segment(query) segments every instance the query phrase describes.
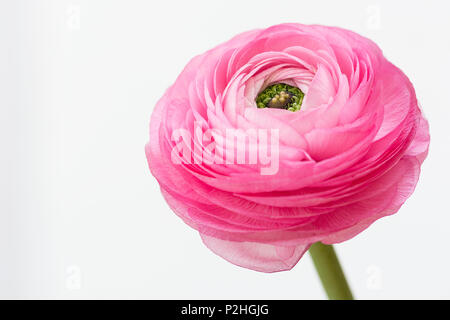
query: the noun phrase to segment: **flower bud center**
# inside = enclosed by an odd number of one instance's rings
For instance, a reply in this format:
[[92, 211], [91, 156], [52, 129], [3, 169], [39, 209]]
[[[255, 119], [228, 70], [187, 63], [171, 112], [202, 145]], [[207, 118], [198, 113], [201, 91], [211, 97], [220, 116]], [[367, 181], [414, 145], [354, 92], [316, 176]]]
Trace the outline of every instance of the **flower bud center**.
[[278, 83], [270, 86], [266, 88], [259, 94], [255, 100], [258, 108], [271, 108], [284, 109], [290, 111], [299, 111], [304, 97], [304, 93], [298, 88], [282, 83]]

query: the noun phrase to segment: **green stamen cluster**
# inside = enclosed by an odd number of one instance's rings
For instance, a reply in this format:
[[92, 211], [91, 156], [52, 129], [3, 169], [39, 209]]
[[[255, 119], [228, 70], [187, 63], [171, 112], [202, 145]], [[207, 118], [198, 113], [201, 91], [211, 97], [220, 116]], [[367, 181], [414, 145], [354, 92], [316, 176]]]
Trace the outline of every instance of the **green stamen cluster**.
[[258, 108], [272, 108], [285, 109], [289, 111], [299, 111], [304, 97], [304, 93], [298, 88], [282, 83], [277, 83], [266, 88], [258, 95], [256, 99], [256, 103]]

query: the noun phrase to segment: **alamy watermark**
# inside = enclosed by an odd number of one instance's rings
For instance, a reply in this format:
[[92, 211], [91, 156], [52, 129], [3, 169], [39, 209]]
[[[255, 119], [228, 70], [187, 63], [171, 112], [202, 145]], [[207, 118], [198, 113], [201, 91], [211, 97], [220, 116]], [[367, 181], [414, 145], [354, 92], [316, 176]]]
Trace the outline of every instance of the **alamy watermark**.
[[367, 267], [366, 272], [367, 275], [366, 284], [367, 289], [372, 290], [381, 290], [382, 286], [382, 271], [380, 267], [375, 265], [371, 265]]
[[261, 175], [273, 175], [277, 173], [279, 169], [279, 129], [256, 129], [252, 128], [248, 130], [228, 128], [224, 130], [204, 128], [199, 122], [194, 122], [193, 132], [184, 128], [173, 130], [171, 139], [174, 144], [171, 154], [171, 159], [174, 164], [204, 164], [211, 165], [215, 164], [224, 165], [253, 165], [259, 169]]
[[370, 30], [380, 30], [381, 28], [381, 8], [378, 4], [374, 4], [369, 6], [366, 8], [367, 17], [366, 15], [366, 27]]
[[66, 24], [68, 29], [73, 31], [74, 30], [80, 30], [81, 26], [81, 21], [80, 14], [81, 10], [80, 9], [80, 5], [74, 4], [70, 4], [66, 9]]
[[74, 290], [80, 290], [82, 285], [82, 278], [81, 269], [79, 266], [75, 265], [71, 265], [66, 268], [66, 274], [65, 283], [66, 289], [73, 291]]

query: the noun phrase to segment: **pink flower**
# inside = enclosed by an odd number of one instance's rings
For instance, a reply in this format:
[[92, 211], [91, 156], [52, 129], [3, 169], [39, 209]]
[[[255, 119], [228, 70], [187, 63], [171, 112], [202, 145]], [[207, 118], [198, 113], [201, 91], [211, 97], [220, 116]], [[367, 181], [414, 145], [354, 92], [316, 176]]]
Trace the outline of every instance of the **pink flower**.
[[[158, 181], [164, 197], [174, 212], [190, 226], [198, 230], [205, 245], [217, 254], [236, 265], [264, 272], [290, 270], [314, 242], [320, 241], [328, 245], [351, 239], [379, 218], [395, 213], [412, 193], [418, 180], [421, 164], [427, 155], [429, 143], [428, 123], [421, 114], [412, 85], [402, 71], [386, 60], [377, 45], [362, 36], [343, 29], [313, 25], [281, 24], [266, 29], [246, 32], [192, 59], [157, 104], [151, 117], [149, 142], [145, 149], [151, 171]], [[275, 84], [283, 84], [290, 88], [298, 88], [304, 95], [299, 111], [286, 110], [286, 100], [293, 104], [293, 94], [285, 92], [274, 100], [273, 107], [266, 101], [259, 108], [256, 101], [265, 89]], [[227, 136], [229, 130], [243, 134], [241, 142]], [[240, 151], [244, 158], [235, 160]]]

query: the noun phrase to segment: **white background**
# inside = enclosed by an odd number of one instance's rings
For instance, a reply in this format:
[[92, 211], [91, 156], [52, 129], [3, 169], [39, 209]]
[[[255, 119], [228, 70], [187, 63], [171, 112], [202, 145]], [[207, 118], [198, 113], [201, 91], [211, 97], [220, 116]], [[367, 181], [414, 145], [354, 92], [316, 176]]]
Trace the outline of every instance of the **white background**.
[[1, 139], [0, 178], [0, 298], [84, 298], [321, 299], [325, 297], [309, 256], [305, 256], [291, 272], [263, 274], [236, 267], [216, 256], [203, 246], [197, 233], [185, 225], [171, 212], [160, 194], [156, 180], [149, 174], [143, 148], [148, 138], [148, 121], [155, 103], [190, 58], [243, 31], [284, 22], [314, 23], [344, 27], [369, 37], [378, 43], [390, 60], [403, 69], [413, 82], [431, 128], [431, 149], [415, 193], [397, 215], [383, 219], [355, 238], [336, 247], [356, 297], [361, 299], [450, 298], [450, 208], [449, 203], [450, 157], [450, 36], [449, 1], [411, 1], [311, 0], [273, 1], [129, 1], [12, 1], [0, 1], [0, 135]]

